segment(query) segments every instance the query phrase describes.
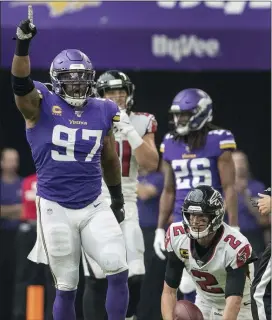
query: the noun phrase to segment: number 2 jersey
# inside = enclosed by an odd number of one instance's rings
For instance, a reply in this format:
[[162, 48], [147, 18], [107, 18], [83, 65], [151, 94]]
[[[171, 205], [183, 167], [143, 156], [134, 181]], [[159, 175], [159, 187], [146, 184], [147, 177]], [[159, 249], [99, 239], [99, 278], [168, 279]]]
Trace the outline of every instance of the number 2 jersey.
[[119, 109], [115, 103], [109, 100], [93, 98], [88, 98], [85, 106], [79, 109], [75, 109], [54, 93], [48, 90], [46, 86], [38, 82], [34, 82], [41, 96], [40, 111], [40, 116], [36, 125], [32, 128], [26, 130], [27, 139], [30, 146], [37, 173], [37, 195], [41, 197], [58, 203], [64, 207], [73, 209], [77, 209], [85, 207], [94, 201], [101, 193], [102, 176], [101, 163], [101, 151], [103, 147], [103, 140], [110, 130], [114, 121], [120, 121]]
[[[122, 191], [124, 196], [125, 202], [132, 202], [136, 203], [137, 199], [136, 188], [137, 190], [137, 183], [138, 171], [139, 167], [135, 156], [127, 139], [123, 136], [118, 131], [114, 133], [116, 142], [116, 146], [117, 152], [119, 156], [121, 168], [122, 176]], [[151, 114], [140, 112], [131, 112], [129, 116], [131, 124], [134, 127], [138, 134], [142, 137], [149, 133], [155, 133], [157, 130], [157, 123], [155, 117]], [[107, 186], [103, 180], [102, 187], [103, 195], [109, 199], [110, 195]]]
[[223, 130], [212, 130], [208, 132], [204, 147], [194, 150], [190, 150], [187, 144], [183, 141], [175, 140], [173, 135], [167, 133], [160, 147], [163, 159], [171, 165], [175, 178], [176, 189], [174, 211], [173, 213], [175, 222], [181, 221], [181, 207], [187, 194], [190, 190], [202, 184], [211, 186], [222, 193], [222, 187], [217, 166], [218, 158], [226, 151], [232, 151], [236, 149], [236, 145], [234, 137], [230, 131], [221, 129]]
[[257, 260], [251, 246], [246, 238], [238, 231], [224, 223], [217, 231], [212, 244], [208, 252], [199, 258], [196, 246], [196, 240], [189, 238], [185, 233], [182, 221], [171, 225], [167, 232], [165, 240], [166, 250], [169, 252], [174, 252], [178, 259], [182, 261], [187, 271], [192, 278], [196, 286], [197, 294], [213, 307], [220, 309], [224, 309], [225, 305], [225, 294], [227, 274], [228, 268], [235, 269], [248, 264], [248, 270], [243, 295], [242, 303], [249, 303], [250, 299], [250, 286], [253, 279], [254, 269], [252, 262]]

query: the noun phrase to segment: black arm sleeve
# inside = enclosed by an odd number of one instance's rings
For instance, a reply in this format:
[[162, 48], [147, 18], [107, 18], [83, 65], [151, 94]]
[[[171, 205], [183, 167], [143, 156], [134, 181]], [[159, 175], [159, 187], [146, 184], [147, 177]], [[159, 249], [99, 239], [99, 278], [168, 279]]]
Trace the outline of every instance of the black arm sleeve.
[[226, 298], [230, 296], [239, 296], [243, 297], [243, 293], [246, 279], [246, 276], [248, 272], [248, 265], [245, 265], [240, 268], [234, 269], [233, 269], [229, 267], [226, 269], [227, 273], [226, 283], [225, 292], [225, 298]]
[[180, 283], [182, 274], [184, 267], [184, 263], [178, 258], [174, 252], [171, 252], [167, 254], [167, 261], [165, 277], [165, 281], [169, 287], [177, 289]]

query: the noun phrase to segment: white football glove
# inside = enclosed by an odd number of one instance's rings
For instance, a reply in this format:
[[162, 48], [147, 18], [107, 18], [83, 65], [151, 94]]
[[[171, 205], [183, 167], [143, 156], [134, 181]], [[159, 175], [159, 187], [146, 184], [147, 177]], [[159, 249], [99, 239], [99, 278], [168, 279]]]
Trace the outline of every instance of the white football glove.
[[238, 231], [240, 231], [240, 227], [238, 226], [229, 226], [232, 228]]
[[157, 228], [155, 232], [155, 237], [153, 245], [153, 247], [157, 256], [162, 260], [165, 260], [166, 258], [163, 252], [166, 250], [165, 247], [165, 230], [161, 228]]
[[22, 40], [29, 40], [33, 38], [36, 35], [37, 31], [37, 30], [34, 24], [33, 23], [33, 9], [31, 5], [29, 5], [28, 8], [28, 19], [21, 22], [17, 28], [16, 33], [16, 35], [17, 39]]
[[137, 149], [143, 142], [143, 140], [131, 123], [128, 115], [125, 110], [121, 110], [120, 113], [120, 121], [114, 123], [113, 129], [116, 130], [127, 139], [132, 149], [133, 150]]
[[121, 110], [120, 113], [120, 121], [114, 123], [114, 128], [118, 130], [119, 132], [125, 136], [127, 136], [128, 132], [134, 130], [134, 128], [131, 124], [129, 117], [126, 111], [127, 110]]

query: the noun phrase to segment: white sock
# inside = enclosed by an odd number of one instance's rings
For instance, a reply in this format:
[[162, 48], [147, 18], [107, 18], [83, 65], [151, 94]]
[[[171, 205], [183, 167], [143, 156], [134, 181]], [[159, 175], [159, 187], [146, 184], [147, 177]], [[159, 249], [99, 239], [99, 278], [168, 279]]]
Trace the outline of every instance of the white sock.
[[127, 320], [133, 320], [134, 318], [134, 316], [127, 318], [124, 319]]

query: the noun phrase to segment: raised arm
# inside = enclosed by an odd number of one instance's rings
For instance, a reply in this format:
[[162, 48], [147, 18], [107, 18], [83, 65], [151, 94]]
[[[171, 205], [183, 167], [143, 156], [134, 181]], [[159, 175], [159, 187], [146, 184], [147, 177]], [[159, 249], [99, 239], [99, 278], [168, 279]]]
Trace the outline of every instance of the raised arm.
[[28, 19], [21, 22], [17, 28], [16, 37], [16, 50], [13, 58], [11, 71], [12, 75], [12, 86], [15, 97], [15, 101], [18, 108], [25, 118], [28, 127], [34, 126], [37, 121], [39, 116], [40, 108], [39, 109], [41, 97], [34, 85], [33, 81], [30, 77], [30, 69], [29, 48], [31, 40], [35, 36], [37, 32], [36, 28], [33, 23], [33, 15], [32, 6], [28, 6]]

